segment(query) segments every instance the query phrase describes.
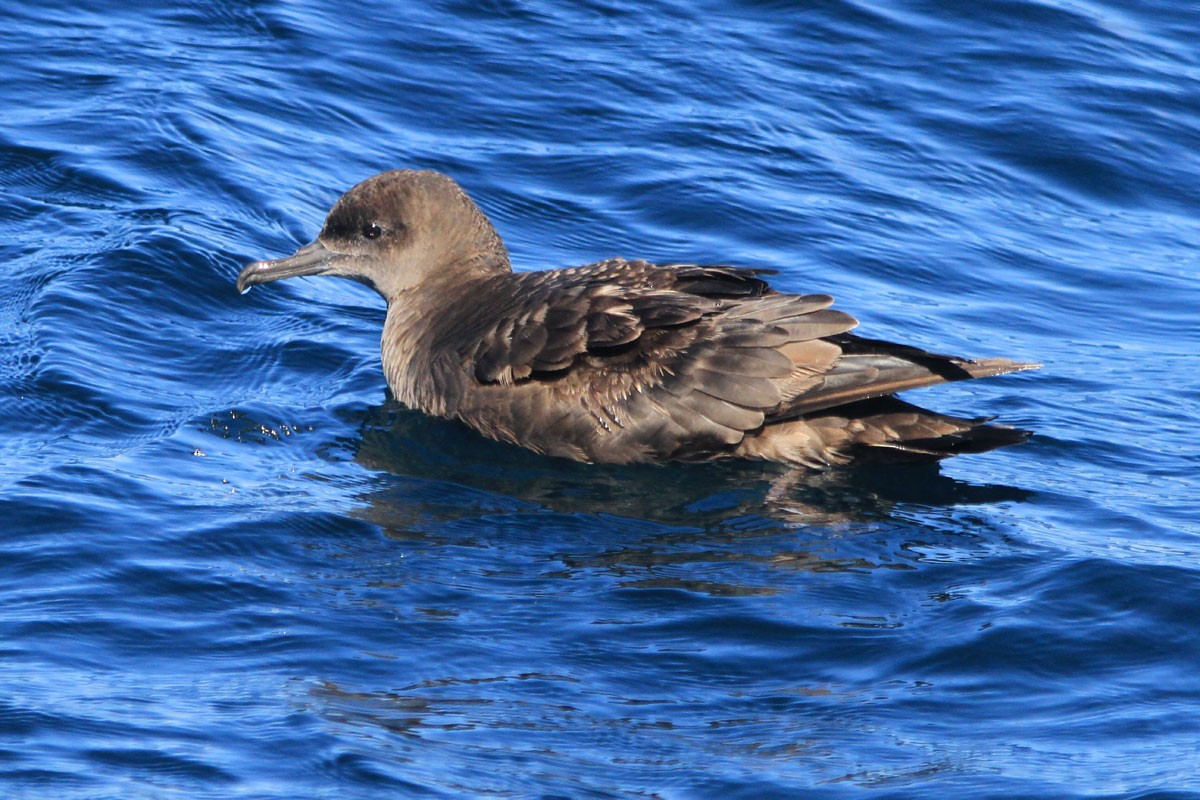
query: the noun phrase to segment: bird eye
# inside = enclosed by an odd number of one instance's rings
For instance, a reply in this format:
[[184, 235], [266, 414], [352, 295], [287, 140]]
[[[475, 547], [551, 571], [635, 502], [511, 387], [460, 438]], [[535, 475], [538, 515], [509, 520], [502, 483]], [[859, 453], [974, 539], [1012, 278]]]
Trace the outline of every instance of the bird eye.
[[362, 235], [367, 239], [371, 240], [378, 239], [383, 233], [383, 229], [378, 225], [374, 223], [367, 223], [362, 229]]

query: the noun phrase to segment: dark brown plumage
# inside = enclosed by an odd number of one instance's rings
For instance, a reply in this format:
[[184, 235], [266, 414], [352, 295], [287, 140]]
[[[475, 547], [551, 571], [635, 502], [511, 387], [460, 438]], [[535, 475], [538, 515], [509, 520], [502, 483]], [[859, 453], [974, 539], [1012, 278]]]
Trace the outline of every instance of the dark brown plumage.
[[1001, 359], [967, 360], [851, 335], [856, 319], [832, 307], [828, 295], [785, 295], [772, 290], [764, 278], [770, 271], [723, 266], [663, 265], [617, 258], [569, 269], [513, 274], [503, 243], [489, 221], [451, 178], [435, 172], [395, 171], [378, 175], [352, 188], [334, 205], [317, 240], [286, 259], [250, 263], [238, 277], [238, 289], [295, 275], [328, 274], [356, 279], [377, 289], [389, 306], [382, 339], [383, 366], [390, 387], [399, 401], [434, 415], [461, 420], [484, 435], [543, 453], [585, 461], [618, 463], [734, 457], [764, 459], [810, 468], [864, 461], [933, 460], [960, 453], [980, 452], [1025, 440], [1027, 432], [924, 410], [891, 396], [896, 392], [933, 384], [1032, 369], [1039, 365]]

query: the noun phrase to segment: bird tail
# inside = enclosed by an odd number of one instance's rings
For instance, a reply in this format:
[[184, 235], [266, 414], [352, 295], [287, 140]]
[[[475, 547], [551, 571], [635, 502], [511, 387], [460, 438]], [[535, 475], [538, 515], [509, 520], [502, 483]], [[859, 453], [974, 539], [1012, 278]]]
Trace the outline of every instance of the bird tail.
[[990, 423], [990, 418], [962, 418], [927, 410], [890, 395], [842, 405], [798, 418], [767, 425], [755, 435], [743, 441], [740, 455], [788, 462], [800, 466], [821, 468], [854, 462], [858, 464], [923, 463], [966, 453], [979, 453], [1026, 441], [1031, 435], [1030, 431]]

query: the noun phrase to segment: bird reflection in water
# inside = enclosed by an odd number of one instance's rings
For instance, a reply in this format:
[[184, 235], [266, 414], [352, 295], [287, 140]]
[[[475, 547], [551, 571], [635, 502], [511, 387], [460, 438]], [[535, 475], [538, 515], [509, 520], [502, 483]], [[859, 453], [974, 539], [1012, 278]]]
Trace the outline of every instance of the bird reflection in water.
[[[567, 577], [576, 572], [600, 570], [619, 575], [622, 587], [676, 588], [716, 595], [772, 594], [771, 586], [729, 583], [703, 575], [662, 574], [661, 567], [734, 562], [813, 572], [911, 567], [921, 557], [903, 537], [912, 527], [894, 516], [905, 508], [919, 507], [927, 521], [930, 507], [943, 510], [948, 532], [959, 542], [982, 534], [958, 520], [964, 507], [1022, 501], [1033, 493], [1017, 487], [973, 484], [942, 475], [937, 464], [851, 468], [812, 473], [769, 464], [738, 462], [633, 466], [590, 465], [539, 456], [509, 445], [484, 440], [456, 423], [432, 419], [391, 402], [370, 410], [363, 421], [355, 459], [361, 466], [391, 476], [378, 481], [366, 497], [363, 516], [396, 540], [449, 541], [469, 530], [504, 528], [507, 536], [536, 537], [539, 526], [555, 529], [546, 541], [561, 549], [552, 556], [561, 566], [544, 577]], [[924, 533], [937, 539], [939, 531], [929, 529]]]

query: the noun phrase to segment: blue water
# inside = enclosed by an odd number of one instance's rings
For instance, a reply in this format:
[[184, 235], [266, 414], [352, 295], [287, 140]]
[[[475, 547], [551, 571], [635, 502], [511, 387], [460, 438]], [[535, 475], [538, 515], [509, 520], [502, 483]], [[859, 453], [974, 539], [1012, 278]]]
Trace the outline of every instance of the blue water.
[[[0, 251], [0, 796], [18, 798], [771, 798], [1200, 798], [1200, 52], [1193, 3], [1078, 0], [739, 2], [501, 0], [420, 4], [286, 2], [94, 3], [4, 3], [0, 40]], [[757, 465], [592, 468], [523, 454], [390, 403], [377, 359], [382, 303], [364, 287], [328, 279], [289, 280], [238, 297], [232, 281], [243, 262], [287, 253], [312, 238], [339, 192], [377, 171], [410, 165], [452, 173], [494, 219], [520, 268], [568, 266], [614, 255], [773, 267], [783, 290], [832, 292], [868, 334], [953, 353], [1044, 361], [1043, 371], [924, 390], [911, 399], [953, 414], [989, 414], [1037, 433], [1027, 445], [921, 468], [802, 475]]]

